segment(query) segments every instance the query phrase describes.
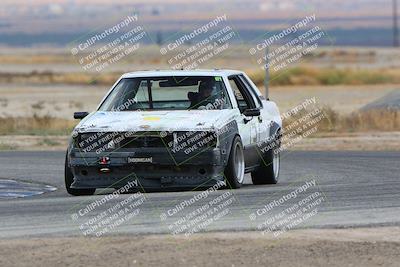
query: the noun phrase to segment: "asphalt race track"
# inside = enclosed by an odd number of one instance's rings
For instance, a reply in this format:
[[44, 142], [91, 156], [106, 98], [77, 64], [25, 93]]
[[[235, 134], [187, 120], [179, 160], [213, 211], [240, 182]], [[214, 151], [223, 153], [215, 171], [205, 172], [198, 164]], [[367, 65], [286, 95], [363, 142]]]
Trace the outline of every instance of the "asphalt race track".
[[[137, 199], [144, 199], [131, 210], [132, 216], [119, 225], [111, 220], [104, 222], [103, 227], [114, 226], [108, 233], [130, 233], [134, 234], [155, 233], [170, 233], [183, 225], [182, 220], [195, 218], [193, 211], [204, 208], [198, 215], [208, 213], [206, 203], [215, 203], [214, 208], [218, 207], [220, 213], [209, 214], [212, 221], [197, 228], [203, 231], [217, 231], [264, 230], [260, 226], [266, 219], [272, 217], [311, 195], [319, 196], [309, 202], [315, 212], [308, 216], [300, 223], [291, 223], [291, 228], [336, 228], [364, 226], [400, 225], [400, 152], [305, 152], [295, 151], [284, 154], [281, 164], [280, 181], [278, 185], [253, 186], [250, 177], [246, 176], [245, 184], [240, 190], [218, 190], [201, 199], [192, 200], [204, 191], [168, 192], [145, 193]], [[88, 225], [90, 218], [104, 219], [101, 214], [120, 203], [132, 204], [137, 194], [123, 194], [102, 204], [89, 211], [85, 210], [88, 204], [102, 200], [108, 195], [104, 194], [86, 197], [73, 197], [68, 195], [63, 185], [64, 152], [24, 152], [13, 151], [0, 153], [0, 179], [30, 182], [39, 185], [49, 185], [58, 189], [40, 195], [11, 199], [0, 199], [0, 238], [8, 238], [34, 236], [60, 236], [83, 235], [82, 224]], [[281, 200], [302, 186], [312, 183], [313, 179], [315, 184], [296, 196], [285, 200], [267, 212], [266, 205]], [[183, 209], [176, 208], [183, 202], [190, 203]], [[319, 202], [313, 201], [322, 198]]]

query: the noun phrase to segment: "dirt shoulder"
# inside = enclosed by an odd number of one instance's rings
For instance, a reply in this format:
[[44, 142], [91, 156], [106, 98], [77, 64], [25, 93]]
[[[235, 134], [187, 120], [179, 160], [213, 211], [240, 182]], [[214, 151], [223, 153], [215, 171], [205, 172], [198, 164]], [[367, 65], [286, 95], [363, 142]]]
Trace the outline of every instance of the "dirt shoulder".
[[[317, 137], [309, 137], [302, 139], [293, 146], [291, 146], [287, 149], [294, 150], [311, 150], [330, 151], [347, 150], [352, 151], [356, 150], [375, 151], [400, 151], [400, 132], [360, 132], [358, 133], [336, 133], [322, 134]], [[69, 136], [40, 136], [18, 135], [5, 135], [0, 137], [0, 150], [30, 150], [34, 151], [49, 150], [57, 150], [62, 151], [66, 150]]]
[[400, 132], [358, 132], [354, 133], [322, 134], [318, 137], [309, 137], [303, 139], [292, 148], [294, 150], [306, 150], [341, 151], [345, 150], [358, 151], [400, 151]]
[[98, 238], [71, 237], [65, 238], [17, 239], [0, 241], [0, 266], [133, 266], [397, 266], [400, 259], [400, 227], [395, 227], [346, 229], [334, 230], [329, 229], [321, 230], [298, 230], [289, 232], [277, 237], [270, 235], [264, 236], [257, 232], [217, 233], [196, 234], [190, 237], [165, 235], [104, 237]]

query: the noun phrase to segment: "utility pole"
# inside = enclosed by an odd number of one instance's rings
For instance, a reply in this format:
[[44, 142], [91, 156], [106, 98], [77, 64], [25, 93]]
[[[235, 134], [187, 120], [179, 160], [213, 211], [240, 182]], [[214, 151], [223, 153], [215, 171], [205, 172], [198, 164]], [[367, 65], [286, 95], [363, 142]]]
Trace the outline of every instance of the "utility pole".
[[397, 0], [392, 0], [393, 18], [393, 45], [394, 47], [398, 47], [399, 46], [398, 33], [397, 16]]
[[264, 82], [265, 92], [265, 97], [268, 101], [269, 99], [269, 82], [270, 78], [269, 67], [269, 55], [268, 57], [269, 50], [268, 45], [265, 49], [265, 55], [266, 59], [265, 64], [265, 69], [266, 73]]

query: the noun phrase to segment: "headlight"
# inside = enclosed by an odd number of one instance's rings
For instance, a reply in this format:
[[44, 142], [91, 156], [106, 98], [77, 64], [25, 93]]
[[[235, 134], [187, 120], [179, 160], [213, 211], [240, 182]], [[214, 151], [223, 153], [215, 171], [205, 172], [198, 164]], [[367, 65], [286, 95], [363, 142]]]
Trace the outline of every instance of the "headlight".
[[217, 146], [217, 135], [215, 132], [207, 131], [190, 131], [186, 132], [174, 132], [173, 137], [173, 145], [172, 149], [177, 150], [184, 150], [189, 149], [190, 151], [201, 150], [211, 147], [213, 148]]

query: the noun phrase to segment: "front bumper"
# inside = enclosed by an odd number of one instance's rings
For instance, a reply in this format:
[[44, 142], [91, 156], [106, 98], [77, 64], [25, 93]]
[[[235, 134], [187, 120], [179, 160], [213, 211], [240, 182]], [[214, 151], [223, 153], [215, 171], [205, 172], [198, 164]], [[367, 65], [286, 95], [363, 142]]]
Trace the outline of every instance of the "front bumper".
[[[133, 149], [119, 149], [118, 151], [98, 153], [94, 152], [90, 152], [84, 153], [78, 149], [72, 149], [69, 154], [69, 165], [74, 176], [74, 181], [71, 188], [119, 188], [124, 186], [129, 182], [136, 185], [134, 189], [143, 190], [141, 189], [186, 188], [209, 187], [225, 179], [223, 174], [226, 163], [226, 155], [222, 154], [220, 148], [213, 148], [191, 155], [187, 155], [183, 152], [177, 153], [173, 153], [165, 148], [137, 148]], [[146, 162], [138, 163], [129, 163], [128, 158], [152, 158], [151, 163]], [[109, 159], [106, 163], [100, 163], [100, 159], [106, 157]]]

